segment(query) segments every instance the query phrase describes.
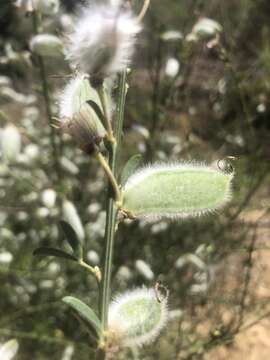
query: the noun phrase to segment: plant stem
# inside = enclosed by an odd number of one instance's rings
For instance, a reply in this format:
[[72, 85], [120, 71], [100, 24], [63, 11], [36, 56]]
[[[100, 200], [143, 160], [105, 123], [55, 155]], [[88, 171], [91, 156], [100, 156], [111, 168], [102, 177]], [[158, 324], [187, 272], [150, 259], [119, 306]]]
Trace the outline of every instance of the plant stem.
[[82, 260], [81, 260], [78, 262], [80, 266], [84, 267], [86, 269], [96, 277], [98, 284], [101, 280], [101, 274], [100, 269], [96, 266], [97, 267], [93, 267], [89, 265]]
[[116, 203], [120, 204], [121, 200], [121, 193], [118, 184], [114, 175], [109, 165], [103, 155], [99, 152], [96, 155], [97, 159], [103, 168], [107, 176], [114, 191], [115, 199]]
[[[113, 252], [115, 233], [116, 228], [117, 208], [115, 204], [114, 195], [109, 187], [108, 191], [106, 215], [105, 242], [105, 253], [103, 273], [100, 298], [100, 317], [103, 330], [106, 330], [108, 319], [108, 311], [111, 289], [111, 277], [113, 258]], [[115, 142], [111, 143], [111, 147], [109, 153], [109, 166], [114, 177], [116, 177], [116, 168], [117, 156], [119, 152], [122, 132], [126, 91], [126, 72], [124, 71], [119, 78], [119, 85], [115, 123], [114, 124]]]

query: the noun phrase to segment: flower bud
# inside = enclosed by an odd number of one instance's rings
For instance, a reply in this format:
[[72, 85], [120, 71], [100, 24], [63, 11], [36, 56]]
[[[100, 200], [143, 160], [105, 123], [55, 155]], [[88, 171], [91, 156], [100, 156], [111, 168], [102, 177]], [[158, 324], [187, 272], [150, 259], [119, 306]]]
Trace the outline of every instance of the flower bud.
[[120, 346], [124, 347], [139, 346], [149, 343], [155, 340], [167, 323], [168, 313], [167, 303], [168, 299], [167, 295], [161, 299], [159, 297], [154, 289], [148, 289], [143, 287], [135, 290], [129, 291], [116, 297], [109, 307], [108, 330], [110, 336], [118, 341]]
[[218, 169], [197, 164], [174, 163], [176, 164], [155, 164], [136, 171], [128, 180], [123, 189], [123, 211], [134, 217], [153, 219], [166, 218], [176, 219], [181, 218], [193, 217], [214, 211], [222, 207], [231, 198], [231, 181], [233, 177], [233, 173], [224, 172]]
[[40, 34], [33, 37], [30, 42], [30, 47], [31, 51], [37, 55], [45, 57], [58, 57], [62, 55], [63, 53], [63, 44], [61, 40], [57, 37], [55, 35], [47, 34], [43, 33], [45, 34]]

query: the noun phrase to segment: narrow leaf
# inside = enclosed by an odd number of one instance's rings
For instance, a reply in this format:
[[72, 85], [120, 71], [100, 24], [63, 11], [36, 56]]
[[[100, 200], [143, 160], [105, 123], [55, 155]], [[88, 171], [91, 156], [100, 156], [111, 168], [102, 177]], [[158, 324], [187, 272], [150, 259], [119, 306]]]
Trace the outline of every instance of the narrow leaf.
[[74, 297], [70, 296], [66, 296], [61, 300], [68, 305], [85, 321], [94, 329], [97, 335], [101, 335], [101, 323], [99, 319], [95, 313], [90, 307], [80, 300]]
[[76, 232], [70, 224], [63, 220], [61, 220], [60, 223], [61, 226], [68, 242], [72, 249], [77, 259], [82, 259], [83, 255], [83, 251], [81, 243], [77, 236]]
[[47, 247], [41, 247], [34, 250], [33, 255], [36, 256], [51, 256], [68, 259], [68, 260], [77, 261], [77, 258], [74, 256], [61, 250], [55, 248]]
[[142, 163], [142, 156], [139, 154], [135, 154], [137, 155], [132, 156], [126, 163], [123, 169], [121, 176], [121, 185], [124, 186], [128, 179], [139, 167]]

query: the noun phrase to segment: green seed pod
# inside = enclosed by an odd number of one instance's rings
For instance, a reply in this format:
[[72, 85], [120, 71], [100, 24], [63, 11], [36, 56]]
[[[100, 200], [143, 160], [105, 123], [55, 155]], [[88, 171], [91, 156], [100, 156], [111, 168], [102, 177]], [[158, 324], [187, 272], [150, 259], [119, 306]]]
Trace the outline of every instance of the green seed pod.
[[58, 57], [63, 55], [63, 44], [61, 40], [57, 37], [53, 35], [43, 33], [45, 34], [40, 34], [33, 37], [30, 42], [30, 50], [37, 55], [44, 57]]
[[143, 287], [120, 295], [110, 304], [109, 311], [109, 317], [108, 321], [109, 325], [109, 336], [117, 342], [123, 347], [141, 346], [145, 344], [150, 343], [158, 336], [167, 323], [168, 315], [167, 301], [168, 297], [167, 295], [160, 299], [157, 293], [154, 289], [148, 289]]
[[227, 173], [217, 169], [198, 164], [193, 164], [177, 163], [175, 164], [156, 164], [139, 170], [129, 178], [123, 189], [123, 211], [132, 217], [156, 219], [163, 218], [169, 218], [173, 219], [193, 217], [219, 209], [231, 198], [231, 182], [233, 177], [233, 173]]

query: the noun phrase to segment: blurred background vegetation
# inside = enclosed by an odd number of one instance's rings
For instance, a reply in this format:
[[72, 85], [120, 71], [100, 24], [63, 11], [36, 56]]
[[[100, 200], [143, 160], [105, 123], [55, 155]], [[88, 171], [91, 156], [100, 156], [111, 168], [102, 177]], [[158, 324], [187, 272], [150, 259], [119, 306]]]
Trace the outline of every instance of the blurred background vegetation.
[[[236, 171], [233, 200], [225, 211], [205, 218], [176, 223], [160, 221], [153, 224], [134, 222], [121, 224], [115, 247], [115, 262], [113, 280], [113, 293], [147, 283], [150, 287], [158, 279], [170, 288], [171, 321], [167, 329], [153, 346], [132, 354], [125, 352], [120, 359], [234, 359], [236, 337], [269, 314], [270, 287], [267, 238], [269, 234], [270, 84], [270, 0], [152, 0], [138, 44], [129, 81], [121, 165], [134, 153], [141, 153], [146, 161], [198, 160], [209, 163], [231, 156], [237, 157], [233, 164]], [[104, 246], [103, 239], [105, 218], [104, 207], [106, 184], [103, 174], [95, 162], [77, 149], [71, 139], [49, 126], [39, 61], [30, 52], [29, 43], [34, 31], [31, 17], [11, 1], [1, 1], [0, 10], [0, 253], [0, 342], [16, 337], [21, 345], [17, 359], [93, 359], [88, 335], [60, 300], [71, 293], [96, 307], [97, 293], [95, 281], [75, 264], [51, 258], [34, 259], [32, 255], [34, 249], [40, 246], [68, 247], [59, 226], [59, 220], [71, 212], [78, 214], [77, 226], [80, 230], [89, 263], [95, 265], [100, 263]], [[52, 115], [57, 117], [57, 98], [71, 72], [64, 57], [43, 59], [43, 65], [50, 94]], [[60, 10], [42, 18], [44, 32], [53, 33], [63, 38], [72, 25], [76, 1], [62, 0]], [[218, 22], [223, 29], [218, 38], [188, 41], [194, 25], [202, 18], [209, 18]], [[245, 345], [235, 358], [252, 359], [247, 338]], [[269, 359], [270, 346], [260, 350], [260, 359]], [[139, 11], [142, 1], [133, 1], [135, 10]]]

